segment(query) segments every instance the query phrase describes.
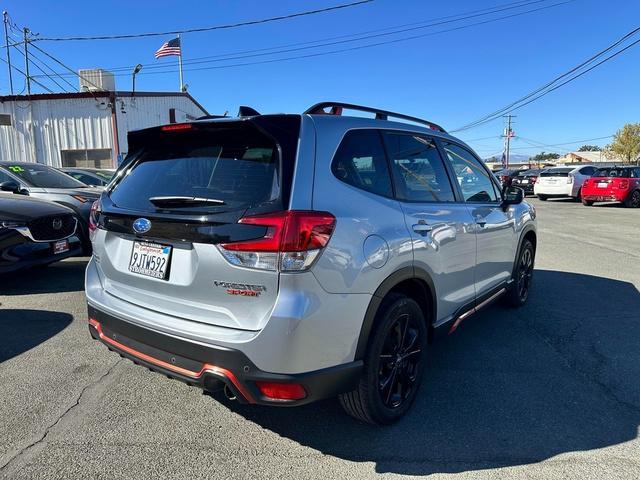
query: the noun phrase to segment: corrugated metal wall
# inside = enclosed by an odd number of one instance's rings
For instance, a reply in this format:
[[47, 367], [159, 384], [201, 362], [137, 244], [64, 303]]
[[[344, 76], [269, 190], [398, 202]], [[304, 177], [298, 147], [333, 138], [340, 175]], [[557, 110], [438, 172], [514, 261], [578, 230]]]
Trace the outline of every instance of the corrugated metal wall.
[[74, 99], [46, 99], [34, 101], [11, 101], [0, 103], [0, 112], [10, 114], [12, 118], [12, 126], [0, 126], [0, 158], [4, 160], [37, 162], [57, 167], [61, 166], [61, 150], [112, 148], [113, 136], [111, 121], [111, 112], [106, 99], [76, 98]]
[[[0, 160], [37, 162], [56, 167], [62, 166], [61, 150], [112, 149], [115, 167], [116, 153], [113, 143], [113, 120], [108, 98], [77, 98], [61, 99], [49, 99], [9, 101], [0, 103], [0, 113], [11, 114], [12, 126], [0, 126]], [[176, 110], [176, 121], [180, 122], [203, 115], [203, 111], [187, 97], [175, 96], [149, 96], [145, 97], [116, 97], [116, 112], [120, 154], [127, 154], [127, 131], [169, 123], [169, 112], [172, 107]]]

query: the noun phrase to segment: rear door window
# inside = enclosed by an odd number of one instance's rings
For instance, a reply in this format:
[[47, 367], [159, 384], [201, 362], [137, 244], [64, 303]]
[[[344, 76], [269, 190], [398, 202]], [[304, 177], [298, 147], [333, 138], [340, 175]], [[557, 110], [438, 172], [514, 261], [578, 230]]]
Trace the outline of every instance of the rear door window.
[[[179, 211], [200, 210], [217, 212], [250, 208], [275, 202], [281, 197], [279, 150], [272, 139], [248, 124], [195, 128], [191, 130], [164, 132], [145, 142], [140, 150], [134, 154], [132, 166], [111, 192], [110, 198], [118, 208], [155, 211], [158, 206], [148, 199], [160, 197], [192, 197], [211, 201], [200, 204], [183, 205]], [[162, 208], [173, 210], [177, 205]]]
[[385, 132], [383, 135], [391, 164], [397, 199], [410, 202], [451, 202], [455, 201], [453, 190], [437, 147], [433, 140], [422, 136], [406, 133]]
[[391, 181], [385, 152], [380, 134], [377, 130], [352, 130], [347, 132], [337, 150], [332, 163], [332, 171], [335, 177], [344, 182], [357, 188], [382, 196], [391, 197], [392, 193]]

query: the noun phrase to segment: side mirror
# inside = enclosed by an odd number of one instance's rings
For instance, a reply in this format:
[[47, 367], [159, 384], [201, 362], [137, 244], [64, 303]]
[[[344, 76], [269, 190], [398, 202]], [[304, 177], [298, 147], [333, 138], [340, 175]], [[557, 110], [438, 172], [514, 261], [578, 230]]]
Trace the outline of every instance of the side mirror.
[[2, 191], [9, 192], [17, 194], [21, 193], [21, 189], [20, 187], [16, 182], [12, 181], [6, 181], [1, 183], [0, 184], [0, 190]]
[[512, 205], [516, 205], [522, 203], [524, 199], [525, 195], [524, 190], [519, 187], [506, 187], [503, 192], [503, 199], [502, 206], [506, 208], [507, 206]]

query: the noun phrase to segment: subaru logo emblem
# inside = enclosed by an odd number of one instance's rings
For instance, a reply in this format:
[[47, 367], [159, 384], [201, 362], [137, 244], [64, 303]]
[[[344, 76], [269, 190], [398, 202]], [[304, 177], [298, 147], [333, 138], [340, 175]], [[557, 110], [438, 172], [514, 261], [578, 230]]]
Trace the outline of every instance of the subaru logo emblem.
[[60, 230], [62, 227], [63, 223], [61, 219], [57, 218], [54, 218], [52, 222], [52, 228], [55, 230]]
[[148, 219], [144, 218], [139, 218], [134, 221], [132, 226], [134, 231], [139, 234], [142, 234], [148, 232], [151, 228], [151, 223]]

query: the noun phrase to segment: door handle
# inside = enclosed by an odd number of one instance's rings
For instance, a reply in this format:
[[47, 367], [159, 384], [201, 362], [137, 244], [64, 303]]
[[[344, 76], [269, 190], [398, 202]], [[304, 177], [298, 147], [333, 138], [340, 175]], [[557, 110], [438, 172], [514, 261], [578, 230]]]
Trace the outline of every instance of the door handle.
[[433, 228], [433, 227], [424, 223], [417, 223], [419, 224], [414, 224], [412, 227], [413, 231], [419, 234], [420, 235], [425, 236], [434, 229]]

